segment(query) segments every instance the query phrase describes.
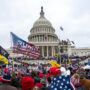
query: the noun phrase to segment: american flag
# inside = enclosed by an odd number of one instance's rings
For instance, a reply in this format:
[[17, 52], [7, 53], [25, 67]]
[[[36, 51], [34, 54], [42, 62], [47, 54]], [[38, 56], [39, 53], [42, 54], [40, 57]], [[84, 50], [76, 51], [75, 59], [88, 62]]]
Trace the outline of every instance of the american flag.
[[74, 43], [75, 45], [74, 41], [71, 41], [73, 45]]
[[63, 31], [63, 27], [61, 25], [60, 29]]
[[13, 33], [11, 32], [12, 39], [13, 45], [13, 53], [16, 53], [25, 55], [35, 58], [35, 59], [39, 58], [40, 54], [40, 52], [36, 46], [23, 40], [17, 36]]
[[68, 75], [66, 76], [55, 76], [51, 82], [50, 86], [47, 87], [50, 88], [52, 90], [76, 90], [70, 79], [70, 76]]
[[67, 40], [68, 44], [71, 44], [71, 42], [68, 38]]
[[48, 34], [45, 34], [44, 37], [47, 38], [48, 36]]

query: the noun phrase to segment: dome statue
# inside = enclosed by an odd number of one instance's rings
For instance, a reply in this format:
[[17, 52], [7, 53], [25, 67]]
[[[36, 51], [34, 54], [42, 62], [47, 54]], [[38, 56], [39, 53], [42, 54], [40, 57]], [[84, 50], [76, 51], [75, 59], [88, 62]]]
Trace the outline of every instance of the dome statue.
[[42, 26], [43, 25], [52, 27], [51, 23], [44, 17], [43, 7], [41, 7], [40, 18], [34, 23], [33, 27]]

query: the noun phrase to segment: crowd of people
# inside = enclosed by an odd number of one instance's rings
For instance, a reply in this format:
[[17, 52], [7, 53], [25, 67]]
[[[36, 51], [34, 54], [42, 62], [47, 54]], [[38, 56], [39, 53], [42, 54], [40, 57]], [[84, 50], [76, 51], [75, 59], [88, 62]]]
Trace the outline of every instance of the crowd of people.
[[[64, 65], [60, 67], [52, 67], [51, 65], [49, 69], [44, 68], [46, 67], [41, 65], [43, 64], [39, 65], [38, 69], [36, 69], [38, 70], [28, 69], [28, 67], [27, 67], [22, 66], [22, 67], [18, 69], [19, 68], [14, 67], [10, 68], [8, 65], [8, 69], [6, 66], [0, 66], [1, 70], [0, 68], [0, 90], [90, 90], [90, 71], [89, 69], [85, 69], [81, 67], [83, 65], [70, 65], [68, 66]], [[85, 66], [84, 64], [83, 66]], [[23, 67], [23, 69], [21, 68]]]

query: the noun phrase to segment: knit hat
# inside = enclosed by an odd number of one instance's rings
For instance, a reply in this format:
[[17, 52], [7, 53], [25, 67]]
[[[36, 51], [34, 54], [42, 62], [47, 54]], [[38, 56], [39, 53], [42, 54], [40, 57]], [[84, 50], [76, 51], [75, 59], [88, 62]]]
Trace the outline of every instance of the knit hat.
[[40, 73], [39, 76], [41, 78], [43, 78], [45, 75], [42, 73]]
[[2, 80], [4, 79], [0, 78], [0, 82], [2, 82]]
[[30, 77], [23, 77], [22, 80], [22, 88], [23, 90], [32, 89], [34, 86], [34, 80]]
[[37, 88], [42, 88], [44, 86], [40, 83], [36, 83], [35, 86], [39, 87]]
[[4, 68], [4, 72], [6, 73], [12, 71], [10, 69]]
[[65, 67], [62, 67], [60, 68], [62, 75], [70, 75], [70, 70], [66, 70]]
[[63, 67], [60, 68], [60, 69], [62, 73], [62, 75], [66, 75], [66, 69]]
[[46, 78], [47, 76], [47, 78], [52, 75], [52, 76], [61, 75], [61, 70], [57, 67], [51, 67], [49, 70], [49, 74], [47, 74]]

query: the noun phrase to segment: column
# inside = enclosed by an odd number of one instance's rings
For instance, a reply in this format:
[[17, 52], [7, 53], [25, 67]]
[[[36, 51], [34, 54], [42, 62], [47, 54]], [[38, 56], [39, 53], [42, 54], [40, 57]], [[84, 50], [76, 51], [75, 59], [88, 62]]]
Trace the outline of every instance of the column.
[[41, 36], [42, 40], [41, 40], [43, 43], [43, 35]]
[[53, 41], [53, 35], [52, 37], [52, 43]]
[[44, 47], [42, 45], [42, 55], [44, 58]]
[[48, 41], [48, 35], [47, 37], [47, 43]]
[[55, 56], [55, 46], [53, 46], [53, 53]]
[[47, 58], [48, 56], [48, 45], [47, 47]]
[[38, 36], [39, 38], [38, 37], [40, 43], [40, 36]]
[[37, 43], [38, 41], [38, 34], [37, 36]]
[[35, 35], [34, 37], [34, 43], [35, 41]]
[[45, 41], [45, 35], [44, 37], [44, 43]]
[[38, 36], [38, 43], [39, 41], [39, 34]]
[[35, 37], [35, 43], [36, 41], [36, 35]]
[[33, 43], [34, 41], [34, 35], [33, 37]]
[[43, 43], [44, 41], [44, 34], [43, 36]]
[[52, 51], [52, 58], [54, 56], [53, 53], [53, 46], [51, 47]]
[[36, 36], [36, 40], [38, 43], [38, 36]]

